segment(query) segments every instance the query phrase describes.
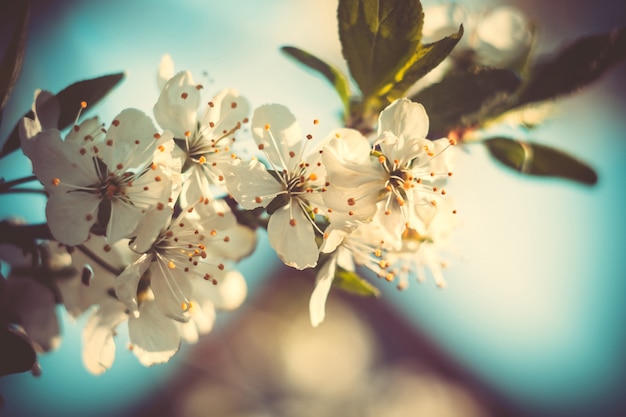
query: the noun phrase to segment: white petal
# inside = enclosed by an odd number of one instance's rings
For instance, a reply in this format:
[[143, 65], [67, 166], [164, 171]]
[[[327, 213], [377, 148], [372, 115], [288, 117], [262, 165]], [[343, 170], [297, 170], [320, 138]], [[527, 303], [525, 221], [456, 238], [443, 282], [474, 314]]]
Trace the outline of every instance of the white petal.
[[382, 226], [381, 233], [381, 240], [391, 247], [398, 248], [401, 246], [401, 235], [405, 227], [405, 219], [400, 208], [395, 201], [395, 199], [392, 199], [389, 211], [386, 214], [383, 206], [384, 202], [381, 202], [377, 214], [378, 220]]
[[152, 168], [143, 174], [130, 185], [126, 186], [124, 191], [127, 196], [137, 208], [146, 209], [151, 206], [160, 204], [168, 205], [172, 190], [174, 179], [168, 173], [165, 167], [158, 165], [152, 165]]
[[486, 45], [493, 47], [499, 53], [504, 55], [507, 53], [513, 54], [521, 52], [523, 46], [525, 46], [530, 39], [531, 34], [527, 20], [521, 11], [513, 7], [507, 6], [501, 6], [493, 9], [482, 18], [476, 30], [476, 38], [477, 48]]
[[[326, 169], [328, 180], [332, 185], [349, 188], [357, 188], [361, 185], [373, 181], [377, 181], [384, 180], [385, 174], [380, 164], [376, 158], [369, 156], [370, 150], [368, 145], [367, 155], [358, 156], [351, 154], [350, 147], [336, 146], [332, 144], [336, 141], [331, 141], [330, 146], [325, 149], [322, 155], [323, 163]], [[357, 150], [361, 147], [358, 143], [352, 142]], [[337, 142], [341, 142], [340, 138]]]
[[32, 159], [32, 155], [34, 151], [37, 141], [38, 135], [41, 131], [41, 126], [38, 121], [25, 117], [20, 120], [19, 125], [19, 133], [21, 149], [26, 156]]
[[46, 215], [50, 229], [56, 240], [70, 246], [81, 244], [88, 238], [90, 229], [97, 220], [97, 213], [100, 200], [98, 196], [90, 193], [82, 192], [77, 192], [57, 193], [51, 194], [48, 200], [46, 208]]
[[336, 259], [333, 255], [320, 269], [317, 273], [315, 287], [310, 299], [309, 304], [310, 321], [313, 327], [317, 327], [324, 319], [325, 315], [325, 306], [328, 295], [334, 279], [336, 268]]
[[183, 71], [178, 73], [167, 82], [162, 90], [158, 100], [153, 109], [155, 118], [158, 124], [164, 129], [172, 131], [175, 137], [182, 139], [186, 137], [185, 132], [195, 133], [196, 129], [198, 107], [200, 103], [200, 91], [197, 87], [190, 72]]
[[140, 310], [140, 315], [136, 318], [131, 316], [128, 323], [129, 329], [129, 334], [133, 352], [142, 364], [146, 366], [167, 362], [178, 351], [180, 344], [180, 338], [177, 327], [174, 322], [163, 315], [152, 300], [147, 300], [142, 303]]
[[165, 207], [160, 210], [155, 207], [151, 207], [140, 220], [135, 231], [136, 236], [129, 248], [138, 253], [145, 253], [150, 249], [159, 235], [170, 223], [173, 211], [170, 207]]
[[277, 253], [280, 258], [286, 265], [299, 269], [303, 269], [316, 266], [319, 255], [319, 251], [315, 239], [315, 233], [310, 220], [301, 208], [297, 206], [290, 208], [296, 202], [292, 202], [274, 212], [270, 217], [268, 225], [268, 235], [271, 246]]
[[381, 113], [379, 117], [378, 130], [378, 136], [382, 135], [383, 132], [387, 131], [391, 132], [396, 136], [404, 140], [414, 138], [426, 138], [429, 127], [429, 119], [423, 106], [410, 100], [405, 98], [401, 98], [396, 100], [386, 107]]
[[219, 137], [240, 125], [249, 114], [250, 110], [250, 106], [248, 102], [245, 98], [240, 96], [236, 89], [226, 89], [219, 92], [211, 101], [212, 105], [207, 106], [200, 122], [204, 130], [213, 125], [214, 139]]
[[216, 308], [223, 310], [233, 310], [239, 307], [243, 302], [247, 295], [247, 284], [242, 274], [236, 270], [227, 270], [213, 274], [218, 283], [214, 285], [208, 281], [198, 280], [194, 282], [194, 299], [210, 301]]
[[250, 255], [255, 249], [257, 241], [257, 235], [255, 231], [246, 226], [236, 225], [236, 226], [223, 232], [218, 234], [219, 237], [229, 238], [225, 240], [210, 241], [206, 242], [207, 252], [212, 256], [219, 259], [220, 258], [234, 261], [238, 261]]
[[154, 294], [155, 301], [162, 314], [172, 319], [183, 322], [189, 321], [189, 316], [186, 312], [188, 303], [192, 298], [193, 289], [189, 279], [195, 278], [200, 279], [190, 273], [185, 273], [183, 269], [185, 265], [177, 265], [172, 269], [162, 260], [160, 259], [153, 263], [150, 269], [151, 275], [151, 288]]
[[42, 130], [53, 129], [58, 129], [58, 121], [60, 116], [61, 110], [59, 101], [54, 94], [48, 91], [42, 90], [35, 91], [35, 100], [32, 109], [38, 122], [40, 123]]
[[115, 328], [121, 323], [126, 320], [128, 316], [125, 312], [125, 306], [113, 298], [109, 298], [102, 301], [95, 312], [89, 318], [83, 330], [83, 346], [82, 355], [83, 363], [89, 372], [95, 375], [101, 374], [111, 367], [114, 361], [115, 355], [115, 346], [113, 338], [115, 334]]
[[350, 250], [343, 246], [340, 246], [335, 253], [336, 262], [338, 267], [342, 268], [348, 271], [355, 271], [355, 263], [354, 259], [353, 254]]
[[75, 125], [69, 132], [65, 138], [65, 142], [73, 142], [86, 147], [96, 144], [99, 146], [104, 141], [105, 133], [102, 128], [102, 125], [98, 117], [93, 117], [83, 121], [79, 125]]
[[99, 154], [111, 172], [115, 172], [120, 175], [130, 170], [141, 169], [152, 162], [157, 141], [159, 137], [155, 126], [150, 118], [140, 110], [129, 108], [124, 110], [115, 117], [104, 138], [105, 144], [99, 148]]
[[422, 34], [422, 43], [426, 44], [435, 42], [457, 31], [460, 25], [467, 22], [466, 16], [467, 12], [460, 5], [453, 3], [445, 3], [427, 7], [423, 10], [425, 16]]
[[[73, 317], [77, 317], [93, 305], [98, 304], [103, 300], [112, 298], [109, 292], [114, 288], [117, 274], [106, 269], [98, 264], [89, 256], [85, 254], [80, 250], [75, 250], [70, 257], [76, 271], [73, 275], [56, 281], [66, 309]], [[122, 270], [132, 262], [128, 254], [133, 252], [128, 248], [128, 242], [121, 241], [114, 245], [108, 245], [104, 236], [91, 235], [84, 245], [116, 270]], [[50, 242], [52, 253], [67, 254], [67, 249], [62, 245], [57, 246], [56, 242]], [[86, 286], [82, 279], [82, 273], [85, 266], [93, 271], [93, 275]]]
[[[57, 130], [52, 129], [43, 132], [36, 137], [29, 156], [33, 164], [33, 171], [49, 193], [55, 193], [64, 188], [64, 184], [70, 184], [74, 186], [87, 186], [97, 183], [98, 179], [94, 168], [94, 164], [91, 156], [81, 144], [70, 142], [64, 142]], [[57, 180], [61, 182], [62, 186], [56, 186]]]
[[161, 60], [158, 68], [157, 81], [157, 86], [159, 91], [162, 91], [165, 86], [166, 82], [172, 78], [175, 74], [175, 68], [173, 60], [169, 54], [164, 54]]
[[106, 233], [107, 240], [113, 243], [123, 238], [127, 237], [134, 231], [143, 215], [144, 210], [139, 207], [130, 204], [116, 199], [111, 201], [111, 213]]
[[[198, 339], [199, 335], [207, 334], [211, 331], [215, 322], [216, 314], [215, 309], [210, 300], [196, 297], [193, 301], [193, 306], [189, 311], [191, 318], [189, 322], [185, 323], [176, 322], [176, 323], [182, 338], [189, 343], [196, 343]], [[200, 286], [213, 286], [213, 285], [200, 279], [198, 285], [194, 285], [194, 294], [196, 289]]]
[[331, 152], [343, 161], [359, 164], [366, 164], [369, 159], [372, 148], [369, 142], [358, 130], [343, 128], [331, 132], [330, 139], [324, 148], [324, 153]]
[[284, 106], [276, 104], [269, 104], [257, 108], [254, 112], [252, 119], [251, 129], [253, 137], [257, 144], [262, 147], [267, 156], [274, 166], [284, 168], [291, 172], [296, 165], [301, 162], [296, 156], [299, 155], [302, 144], [303, 138], [300, 127], [292, 113]]
[[283, 190], [283, 185], [278, 182], [267, 170], [264, 165], [257, 160], [252, 160], [248, 162], [236, 161], [224, 169], [225, 175], [226, 187], [235, 200], [246, 209], [249, 210], [259, 207], [266, 207], [272, 200], [275, 195]]
[[137, 291], [139, 282], [145, 272], [150, 266], [152, 264], [153, 256], [151, 255], [145, 254], [125, 269], [115, 280], [115, 292], [118, 299], [128, 307], [132, 314], [136, 315], [138, 311]]

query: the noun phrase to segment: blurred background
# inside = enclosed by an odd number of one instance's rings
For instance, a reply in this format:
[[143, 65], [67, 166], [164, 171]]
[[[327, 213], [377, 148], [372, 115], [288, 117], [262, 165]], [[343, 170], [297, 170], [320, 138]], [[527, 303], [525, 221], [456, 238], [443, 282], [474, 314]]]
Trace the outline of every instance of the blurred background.
[[[42, 376], [22, 374], [0, 377], [1, 416], [315, 416], [626, 416], [626, 309], [624, 305], [626, 266], [622, 252], [626, 242], [624, 182], [626, 171], [626, 66], [622, 63], [599, 81], [574, 96], [560, 100], [554, 116], [532, 132], [531, 139], [562, 149], [594, 166], [600, 178], [593, 188], [564, 181], [522, 177], [497, 165], [479, 145], [463, 148], [449, 191], [455, 200], [462, 224], [454, 235], [449, 267], [444, 271], [449, 286], [443, 291], [432, 282], [414, 283], [403, 293], [376, 281], [384, 294], [374, 301], [331, 291], [325, 323], [313, 330], [308, 321], [308, 298], [313, 287], [313, 277], [283, 267], [263, 240], [254, 256], [240, 266], [250, 285], [249, 300], [240, 310], [218, 317], [218, 328], [194, 346], [185, 345], [169, 364], [144, 369], [126, 348], [128, 338], [121, 325], [115, 363], [107, 373], [94, 378], [83, 367], [80, 356], [83, 319], [73, 320], [59, 307], [64, 339], [58, 350], [40, 357]], [[295, 65], [279, 52], [280, 45], [298, 46], [345, 69], [337, 36], [336, 1], [269, 0], [106, 1], [67, 1], [33, 0], [28, 45], [22, 74], [2, 117], [1, 141], [30, 106], [35, 88], [57, 92], [77, 80], [125, 70], [126, 80], [92, 111], [108, 123], [123, 108], [136, 107], [150, 114], [157, 98], [156, 73], [162, 54], [170, 53], [178, 69], [190, 69], [209, 97], [226, 86], [237, 88], [255, 106], [271, 102], [287, 105], [303, 124], [317, 117], [324, 131], [339, 126], [340, 102], [325, 81]], [[458, 3], [474, 9], [514, 4], [538, 25], [538, 53], [547, 53], [578, 37], [605, 31], [626, 24], [626, 7], [622, 1], [522, 0], [516, 1], [470, 0]], [[12, 197], [0, 198], [0, 217], [19, 215], [30, 222], [44, 221], [43, 200]], [[0, 161], [0, 174], [8, 180], [30, 174], [30, 163], [17, 152]]]

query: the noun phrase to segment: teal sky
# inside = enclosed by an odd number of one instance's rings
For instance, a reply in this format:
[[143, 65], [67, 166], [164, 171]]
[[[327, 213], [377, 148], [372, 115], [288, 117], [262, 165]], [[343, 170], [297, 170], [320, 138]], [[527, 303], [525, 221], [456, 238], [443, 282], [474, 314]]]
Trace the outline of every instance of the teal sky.
[[[493, 386], [536, 415], [583, 416], [626, 409], [622, 396], [626, 380], [626, 311], [622, 300], [626, 290], [625, 234], [626, 122], [624, 118], [626, 68], [623, 64], [605, 78], [579, 94], [561, 101], [556, 114], [545, 124], [524, 138], [561, 148], [594, 166], [601, 178], [594, 188], [562, 181], [523, 178], [496, 165], [479, 145], [469, 146], [461, 156], [449, 192], [456, 200], [462, 225], [454, 237], [455, 251], [449, 255], [450, 267], [445, 272], [449, 288], [439, 291], [432, 281], [414, 285], [400, 294], [390, 286], [382, 294], [410, 321], [428, 333], [448, 353]], [[3, 117], [0, 138], [4, 138], [13, 124], [30, 106], [35, 88], [57, 91], [77, 80], [123, 70], [128, 77], [96, 111], [106, 123], [125, 107], [136, 107], [149, 114], [157, 96], [156, 69], [162, 55], [170, 52], [178, 69], [190, 69], [209, 96], [226, 87], [235, 87], [256, 106], [273, 101], [288, 106], [302, 123], [320, 118], [322, 130], [337, 127], [341, 104], [327, 84], [287, 60], [277, 49], [284, 44], [299, 46], [344, 67], [336, 37], [335, 2], [275, 1], [159, 1], [116, 1], [33, 2], [32, 21], [23, 73]], [[42, 357], [44, 376], [16, 375], [0, 379], [0, 392], [10, 401], [0, 415], [33, 415], [38, 405], [29, 399], [36, 397], [53, 411], [69, 416], [117, 415], [153, 389], [163, 386], [176, 364], [145, 369], [124, 348], [125, 334], [120, 335], [117, 360], [108, 374], [95, 378], [87, 374], [80, 361], [80, 324], [64, 321], [64, 343], [58, 352]], [[543, 49], [560, 45], [566, 39], [612, 28], [623, 6], [607, 1], [597, 8], [557, 0], [539, 9], [538, 1], [512, 2], [534, 16], [542, 29]], [[266, 247], [242, 267], [252, 287], [260, 286], [277, 260]], [[0, 171], [7, 179], [29, 174], [28, 160], [17, 154], [0, 161]], [[42, 200], [19, 200], [20, 215], [33, 222], [43, 220]], [[17, 214], [3, 197], [0, 207], [1, 216]]]

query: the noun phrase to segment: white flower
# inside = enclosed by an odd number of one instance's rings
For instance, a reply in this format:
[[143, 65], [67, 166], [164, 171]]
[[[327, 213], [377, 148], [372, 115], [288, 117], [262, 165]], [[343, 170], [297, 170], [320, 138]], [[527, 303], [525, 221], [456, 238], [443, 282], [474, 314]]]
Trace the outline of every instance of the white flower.
[[[55, 239], [70, 246], [84, 242], [92, 229], [107, 236], [109, 242], [114, 242], [132, 233], [139, 219], [149, 206], [168, 203], [171, 196], [173, 170], [167, 166], [167, 157], [173, 146], [171, 138], [158, 134], [150, 119], [137, 109], [126, 109], [117, 115], [108, 131], [101, 127], [96, 118], [89, 119], [74, 127], [63, 141], [57, 129], [44, 130], [33, 136], [22, 136], [22, 142], [27, 144], [28, 154], [33, 164], [33, 171], [49, 194], [46, 211], [49, 226]], [[23, 125], [30, 123], [25, 118]]]
[[180, 337], [175, 322], [164, 316], [156, 306], [152, 295], [148, 290], [142, 293], [142, 301], [139, 308], [139, 316], [129, 315], [125, 305], [112, 297], [102, 299], [89, 318], [83, 330], [83, 346], [82, 355], [83, 363], [88, 371], [95, 375], [101, 374], [112, 366], [115, 356], [115, 344], [114, 337], [118, 326], [127, 321], [129, 330], [130, 346], [134, 354], [145, 367], [166, 362], [178, 351], [180, 344]]
[[[138, 309], [139, 317], [130, 315], [127, 306], [116, 298], [113, 292], [116, 277], [115, 270], [122, 269], [132, 256], [127, 241], [120, 241], [110, 247], [101, 236], [92, 236], [86, 243], [72, 251], [72, 261], [77, 273], [71, 276], [57, 279], [57, 283], [67, 310], [75, 317], [89, 311], [90, 313], [82, 333], [82, 358], [85, 368], [91, 373], [97, 375], [101, 374], [111, 367], [114, 361], [116, 348], [114, 338], [118, 326], [127, 322], [129, 329], [130, 344], [135, 355], [146, 366], [166, 362], [176, 353], [180, 344], [177, 326], [172, 320], [164, 316], [155, 305], [154, 297], [148, 288], [142, 288], [139, 294], [140, 301]], [[58, 252], [66, 251], [65, 247], [59, 247]]]
[[206, 285], [205, 281], [197, 280], [192, 281], [193, 289], [193, 298], [192, 303], [193, 307], [190, 310], [190, 319], [187, 323], [176, 322], [181, 336], [187, 343], [196, 343], [199, 336], [207, 333], [211, 331], [216, 317], [216, 310], [233, 310], [239, 307], [243, 302], [247, 294], [247, 286], [244, 277], [239, 271], [226, 269], [216, 273], [215, 278], [220, 284], [213, 286]]
[[401, 290], [407, 288], [410, 275], [415, 275], [418, 281], [423, 282], [426, 278], [426, 271], [429, 271], [438, 287], [443, 288], [447, 286], [442, 270], [447, 263], [441, 253], [449, 247], [451, 235], [458, 225], [458, 218], [450, 200], [439, 197], [435, 205], [417, 206], [413, 208], [422, 222], [416, 229], [406, 229], [402, 237], [402, 245], [400, 249], [386, 253], [390, 264], [389, 272], [391, 279], [399, 278], [397, 286]]
[[[155, 303], [165, 316], [183, 322], [189, 321], [192, 307], [194, 280], [200, 280], [207, 286], [219, 285], [219, 278], [226, 267], [225, 260], [238, 260], [247, 255], [253, 250], [255, 243], [253, 232], [235, 226], [234, 218], [217, 215], [211, 217], [203, 216], [200, 220], [190, 215], [196, 207], [188, 207], [175, 219], [171, 219], [172, 211], [169, 207], [157, 206], [146, 213], [137, 228], [137, 235], [130, 245], [131, 249], [143, 255], [126, 269], [116, 280], [115, 290], [119, 299], [124, 302], [135, 316], [139, 313], [139, 295], [142, 287], [149, 286], [154, 295]], [[208, 199], [203, 199], [199, 204], [209, 204]]]
[[385, 108], [379, 116], [378, 131], [372, 148], [366, 138], [354, 131], [340, 131], [326, 146], [322, 157], [327, 171], [329, 186], [323, 197], [327, 206], [353, 217], [358, 221], [370, 221], [377, 211], [385, 214], [380, 218], [386, 229], [384, 240], [390, 244], [400, 245], [400, 235], [406, 226], [412, 227], [419, 222], [413, 211], [406, 208], [419, 204], [431, 204], [433, 195], [441, 192], [440, 185], [451, 173], [452, 152], [446, 149], [453, 143], [444, 138], [432, 141], [425, 139], [428, 129], [428, 117], [422, 105], [406, 99], [398, 99]]
[[455, 3], [445, 3], [425, 8], [424, 13], [423, 43], [431, 43], [458, 31], [459, 26], [463, 23], [465, 34], [458, 44], [452, 56], [461, 56], [468, 55], [476, 64], [504, 68], [515, 65], [517, 61], [527, 53], [532, 43], [533, 35], [533, 30], [525, 15], [517, 8], [510, 6], [500, 6], [482, 11], [470, 11]]
[[98, 304], [104, 299], [112, 298], [111, 292], [115, 283], [115, 279], [124, 268], [139, 256], [128, 248], [128, 239], [123, 239], [110, 246], [102, 236], [91, 235], [88, 240], [78, 247], [69, 250], [65, 245], [55, 242], [50, 242], [51, 253], [57, 256], [65, 255], [71, 257], [71, 264], [73, 268], [73, 273], [57, 279], [56, 283], [62, 297], [63, 304], [68, 312], [73, 318], [81, 315], [92, 306]]
[[383, 277], [389, 280], [391, 276], [384, 270], [389, 266], [389, 262], [384, 258], [384, 242], [380, 240], [382, 226], [376, 221], [364, 224], [350, 224], [350, 222], [342, 223], [342, 228], [337, 228], [332, 224], [327, 228], [321, 251], [330, 254], [329, 258], [319, 270], [316, 276], [315, 287], [309, 302], [309, 308], [311, 324], [316, 327], [325, 319], [325, 303], [338, 267], [348, 271], [354, 271], [357, 264], [372, 271], [379, 277]]
[[[252, 120], [252, 134], [259, 148], [266, 156], [271, 170], [257, 160], [247, 162], [235, 161], [225, 170], [227, 190], [246, 209], [250, 210], [260, 207], [266, 208], [269, 215], [268, 232], [270, 244], [285, 264], [300, 269], [316, 266], [319, 253], [315, 239], [316, 231], [322, 234], [314, 222], [314, 216], [322, 203], [320, 195], [325, 189], [325, 173], [321, 164], [319, 152], [313, 152], [307, 157], [303, 156], [306, 143], [302, 141], [303, 137], [299, 125], [287, 108], [280, 104], [263, 105], [255, 110]], [[307, 140], [313, 137], [308, 135]]]
[[[193, 344], [200, 335], [211, 331], [215, 317], [215, 309], [230, 310], [239, 307], [246, 295], [246, 285], [241, 273], [217, 267], [211, 279], [220, 284], [214, 285], [202, 279], [189, 280], [193, 289], [188, 301], [186, 318], [190, 320], [186, 324], [175, 321], [163, 314], [151, 286], [156, 284], [167, 299], [168, 294], [157, 281], [168, 278], [154, 275], [159, 272], [158, 261], [146, 263], [149, 272], [143, 275], [134, 288], [130, 282], [119, 291], [127, 303], [120, 302], [111, 291], [122, 282], [110, 271], [104, 269], [91, 257], [96, 256], [113, 268], [119, 268], [129, 257], [130, 250], [124, 241], [112, 246], [107, 245], [101, 237], [93, 237], [73, 253], [72, 257], [77, 270], [88, 264], [95, 273], [86, 286], [79, 274], [59, 282], [66, 308], [77, 315], [86, 310], [89, 305], [95, 305], [83, 331], [83, 362], [88, 371], [94, 374], [101, 374], [113, 365], [115, 354], [115, 336], [118, 325], [128, 322], [131, 350], [143, 365], [148, 366], [168, 361], [178, 350], [181, 338]], [[162, 250], [166, 259], [171, 248], [164, 248], [164, 241], [149, 243], [151, 231], [159, 226], [149, 227], [151, 221], [158, 221], [158, 216], [151, 215], [156, 209], [149, 212], [132, 246], [137, 249], [142, 245], [149, 245]], [[250, 234], [236, 228], [231, 236], [236, 256], [241, 256], [241, 249], [250, 250]], [[170, 236], [173, 240], [184, 235], [192, 229], [179, 226], [184, 216], [178, 219], [179, 236]], [[223, 248], [213, 245], [215, 257], [228, 252]], [[127, 304], [131, 297], [136, 304], [132, 315]], [[90, 256], [84, 256], [83, 246], [91, 252]], [[149, 266], [155, 266], [155, 270], [151, 272]], [[135, 262], [130, 268], [138, 268]], [[163, 210], [170, 214], [169, 208]]]
[[[206, 195], [210, 184], [223, 185], [222, 165], [230, 163], [233, 153], [231, 148], [235, 140], [234, 134], [247, 120], [249, 105], [246, 99], [241, 97], [235, 89], [224, 89], [204, 106], [204, 110], [199, 114], [202, 86], [195, 83], [190, 72], [184, 71], [173, 76], [166, 82], [154, 107], [155, 119], [163, 129], [171, 131], [177, 140], [184, 165], [185, 180], [181, 197], [183, 206], [189, 204]], [[159, 73], [167, 73], [163, 67], [163, 62]], [[166, 59], [165, 66], [169, 66]]]

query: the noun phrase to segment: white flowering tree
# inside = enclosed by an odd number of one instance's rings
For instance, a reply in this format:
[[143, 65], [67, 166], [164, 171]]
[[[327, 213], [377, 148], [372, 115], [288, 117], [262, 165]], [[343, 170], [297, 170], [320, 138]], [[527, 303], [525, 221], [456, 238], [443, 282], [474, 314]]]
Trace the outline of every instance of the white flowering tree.
[[[24, 192], [16, 186], [37, 180], [43, 186], [29, 191], [46, 195], [46, 224], [25, 224], [6, 218], [0, 224], [0, 256], [9, 265], [7, 277], [0, 278], [0, 345], [0, 375], [37, 369], [36, 354], [58, 346], [59, 327], [53, 312], [55, 304], [63, 304], [71, 316], [91, 312], [83, 333], [83, 361], [88, 371], [99, 375], [113, 364], [117, 326], [127, 325], [133, 352], [145, 366], [166, 362], [176, 353], [182, 340], [192, 343], [211, 330], [218, 310], [232, 310], [243, 304], [248, 287], [236, 264], [256, 250], [258, 228], [267, 230], [270, 245], [284, 264], [298, 270], [312, 270], [316, 282], [309, 304], [311, 324], [318, 327], [325, 319], [325, 302], [332, 286], [365, 296], [378, 295], [377, 278], [405, 289], [412, 277], [422, 280], [429, 274], [440, 288], [446, 285], [441, 269], [441, 252], [457, 225], [456, 208], [445, 188], [453, 175], [455, 147], [482, 144], [500, 164], [526, 175], [553, 176], [593, 186], [598, 177], [590, 166], [554, 148], [512, 137], [491, 137], [483, 128], [512, 120], [530, 130], [537, 122], [536, 109], [591, 82], [626, 56], [625, 28], [577, 40], [561, 51], [540, 61], [533, 54], [534, 31], [524, 16], [509, 7], [482, 13], [466, 13], [451, 5], [424, 10], [419, 0], [340, 0], [337, 12], [339, 35], [349, 74], [295, 46], [283, 46], [285, 54], [327, 78], [343, 103], [342, 119], [334, 131], [319, 131], [318, 123], [303, 124], [282, 104], [264, 104], [254, 109], [235, 89], [225, 88], [207, 102], [202, 102], [202, 88], [188, 71], [175, 72], [172, 60], [165, 55], [157, 71], [160, 94], [150, 114], [131, 108], [121, 110], [113, 120], [101, 122], [97, 116], [83, 117], [124, 78], [120, 73], [78, 82], [55, 94], [44, 90], [35, 91], [33, 104], [3, 144], [1, 156], [20, 150], [31, 160], [34, 176], [0, 183], [0, 194]], [[12, 12], [17, 23], [0, 66], [0, 110], [4, 107], [22, 67], [27, 29], [28, 2], [20, 2]]]

